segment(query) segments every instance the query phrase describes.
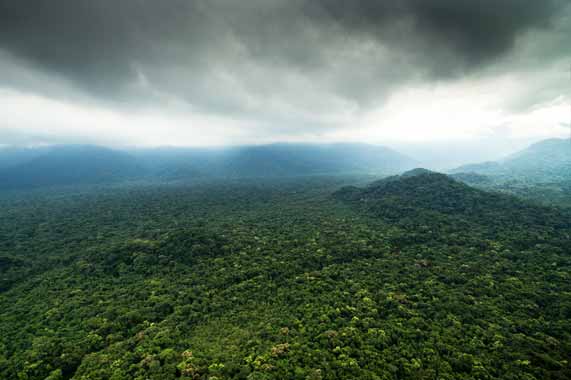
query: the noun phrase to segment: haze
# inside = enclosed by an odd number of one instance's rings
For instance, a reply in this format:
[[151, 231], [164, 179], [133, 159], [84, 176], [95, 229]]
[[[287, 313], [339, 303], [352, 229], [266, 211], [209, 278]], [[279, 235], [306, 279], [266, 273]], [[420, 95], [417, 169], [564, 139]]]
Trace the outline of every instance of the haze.
[[187, 0], [153, 1], [1, 0], [0, 11], [0, 145], [90, 144], [125, 147], [252, 145], [280, 142], [364, 142], [392, 147], [440, 167], [497, 158], [541, 139], [568, 136], [571, 5], [563, 0], [456, 1], [452, 0], [358, 1], [309, 0], [191, 1]]

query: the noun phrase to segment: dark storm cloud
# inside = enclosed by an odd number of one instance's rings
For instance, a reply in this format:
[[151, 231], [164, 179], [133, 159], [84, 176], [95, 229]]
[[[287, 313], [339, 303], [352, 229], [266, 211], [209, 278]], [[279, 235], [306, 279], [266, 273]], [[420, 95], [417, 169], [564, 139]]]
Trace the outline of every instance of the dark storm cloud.
[[547, 28], [566, 2], [558, 0], [421, 0], [378, 1], [352, 0], [253, 0], [249, 1], [199, 0], [0, 0], [0, 49], [26, 60], [41, 71], [66, 77], [85, 91], [99, 98], [135, 103], [173, 97], [200, 109], [223, 114], [266, 112], [268, 121], [294, 109], [302, 113], [325, 110], [336, 102], [353, 102], [358, 106], [381, 100], [397, 86], [414, 81], [451, 78], [492, 64], [511, 50], [518, 37], [535, 28]]
[[[424, 49], [445, 48], [454, 52], [466, 66], [478, 65], [495, 59], [512, 48], [515, 40], [522, 32], [534, 27], [547, 27], [555, 14], [562, 9], [565, 3], [559, 0], [536, 1], [530, 0], [418, 0], [383, 1], [354, 0], [350, 1], [324, 0], [308, 2], [309, 7], [314, 9], [317, 3], [322, 14], [339, 23], [350, 32], [361, 32], [392, 44], [406, 43], [407, 39], [424, 42]], [[408, 22], [411, 35], [391, 36], [390, 28], [396, 26], [404, 21]]]
[[[162, 6], [161, 2], [132, 0], [120, 1], [99, 0], [95, 1], [61, 0], [56, 1], [44, 0], [0, 0], [0, 46], [15, 54], [29, 59], [41, 68], [67, 75], [73, 79], [95, 90], [100, 90], [134, 80], [135, 74], [131, 62], [141, 59], [150, 59], [161, 46], [179, 38], [178, 33], [185, 33], [181, 29], [185, 23], [193, 24], [194, 9], [182, 1], [171, 1], [168, 6]], [[185, 22], [176, 22], [183, 17]], [[185, 38], [192, 37], [185, 34]]]

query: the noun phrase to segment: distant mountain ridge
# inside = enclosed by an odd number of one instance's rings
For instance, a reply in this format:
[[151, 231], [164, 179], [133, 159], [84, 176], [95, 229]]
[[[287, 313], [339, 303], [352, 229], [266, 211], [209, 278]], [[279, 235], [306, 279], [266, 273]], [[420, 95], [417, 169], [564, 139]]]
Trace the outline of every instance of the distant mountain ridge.
[[51, 186], [85, 184], [92, 184], [106, 182], [114, 182], [145, 175], [145, 169], [135, 158], [125, 153], [101, 147], [82, 145], [80, 146], [59, 146], [51, 148], [42, 154], [17, 165], [0, 170], [0, 188], [9, 189], [47, 187]]
[[410, 158], [386, 147], [361, 144], [274, 144], [270, 145], [225, 148], [167, 148], [120, 151], [94, 146], [57, 146], [43, 149], [39, 153], [33, 150], [11, 151], [0, 151], [0, 171], [0, 189], [12, 189], [64, 185], [103, 183], [137, 179], [160, 181], [218, 178], [272, 178], [316, 175], [365, 174], [392, 174], [415, 167], [416, 162]]
[[508, 157], [501, 161], [467, 165], [462, 166], [451, 171], [452, 174], [465, 173], [474, 173], [482, 175], [511, 179], [523, 179], [534, 182], [552, 182], [563, 181], [571, 179], [571, 141], [568, 139], [551, 139], [541, 141], [532, 145], [527, 148]]
[[142, 159], [153, 157], [158, 158], [152, 163], [159, 175], [166, 177], [175, 177], [191, 173], [214, 177], [236, 178], [273, 177], [328, 174], [338, 174], [359, 172], [391, 174], [414, 167], [416, 162], [410, 158], [386, 147], [360, 144], [272, 144], [271, 145], [251, 146], [222, 149], [179, 149], [177, 154], [169, 154], [169, 150], [143, 151], [138, 154]]
[[25, 163], [45, 154], [52, 149], [49, 147], [37, 147], [33, 148], [23, 147], [6, 147], [4, 148], [0, 148], [0, 170], [19, 165]]

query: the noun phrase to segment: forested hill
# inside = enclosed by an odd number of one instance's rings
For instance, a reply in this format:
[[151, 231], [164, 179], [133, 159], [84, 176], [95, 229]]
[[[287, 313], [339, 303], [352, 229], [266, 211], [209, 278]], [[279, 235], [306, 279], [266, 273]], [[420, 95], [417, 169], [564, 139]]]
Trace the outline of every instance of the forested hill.
[[529, 236], [531, 230], [546, 228], [564, 230], [571, 227], [571, 221], [557, 209], [538, 206], [509, 195], [488, 192], [471, 187], [446, 175], [417, 168], [400, 176], [394, 176], [375, 182], [364, 188], [346, 187], [335, 193], [335, 197], [351, 204], [360, 209], [389, 221], [416, 226], [433, 224], [438, 221], [453, 229], [464, 229], [469, 225], [474, 229], [485, 231], [489, 234], [501, 232], [513, 235], [514, 229], [519, 230]]
[[571, 180], [571, 141], [568, 139], [549, 139], [537, 143], [517, 153], [512, 155], [501, 161], [478, 164], [466, 165], [453, 170], [452, 173], [474, 173], [503, 178], [507, 178], [523, 180], [535, 182], [549, 182]]

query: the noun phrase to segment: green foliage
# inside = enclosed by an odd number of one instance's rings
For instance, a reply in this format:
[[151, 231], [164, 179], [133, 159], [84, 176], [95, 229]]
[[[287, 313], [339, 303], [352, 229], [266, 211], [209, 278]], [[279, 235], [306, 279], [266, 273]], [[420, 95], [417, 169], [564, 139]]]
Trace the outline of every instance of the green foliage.
[[480, 192], [440, 176], [426, 173], [362, 188], [355, 187], [330, 195], [355, 179], [308, 179], [291, 181], [227, 183], [193, 186], [102, 188], [72, 193], [34, 193], [0, 200], [0, 379], [301, 379], [567, 379], [571, 377], [571, 247], [569, 241], [569, 216], [560, 210], [537, 207], [512, 198]]

